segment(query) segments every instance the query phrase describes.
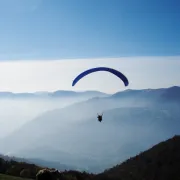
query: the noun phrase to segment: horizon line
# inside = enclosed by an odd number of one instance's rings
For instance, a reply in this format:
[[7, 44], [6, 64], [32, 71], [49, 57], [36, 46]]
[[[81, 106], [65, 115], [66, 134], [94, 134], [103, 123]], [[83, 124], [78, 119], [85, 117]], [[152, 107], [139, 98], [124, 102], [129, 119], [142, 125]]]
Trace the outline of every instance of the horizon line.
[[79, 93], [88, 92], [98, 92], [111, 95], [111, 94], [115, 94], [119, 92], [122, 92], [130, 90], [154, 90], [163, 89], [167, 89], [175, 87], [179, 87], [180, 89], [180, 85], [173, 85], [171, 86], [166, 87], [152, 88], [147, 88], [139, 89], [137, 88], [133, 89], [135, 88], [121, 90], [114, 93], [107, 93], [102, 91], [96, 90], [82, 90], [76, 91], [64, 89], [60, 89], [52, 91], [45, 91], [47, 90], [41, 91], [35, 91], [29, 92], [25, 91], [21, 92], [5, 91], [0, 91], [0, 93], [7, 93], [18, 94], [22, 94], [26, 93], [28, 94], [43, 93], [54, 93], [58, 91], [73, 92]]

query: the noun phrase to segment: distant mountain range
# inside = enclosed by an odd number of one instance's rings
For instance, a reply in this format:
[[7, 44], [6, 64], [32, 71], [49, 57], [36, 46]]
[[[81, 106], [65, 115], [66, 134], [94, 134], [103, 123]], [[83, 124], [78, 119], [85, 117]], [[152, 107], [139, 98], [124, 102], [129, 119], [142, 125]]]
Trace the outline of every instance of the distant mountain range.
[[43, 92], [27, 93], [21, 93], [5, 92], [0, 92], [0, 98], [65, 98], [82, 97], [90, 97], [88, 98], [95, 97], [104, 97], [109, 95], [107, 94], [102, 92], [96, 91], [89, 91], [79, 92], [71, 91], [61, 90], [57, 90], [59, 91], [51, 92]]
[[[100, 172], [116, 163], [121, 162], [129, 157], [134, 155], [169, 137], [180, 133], [180, 112], [180, 87], [176, 86], [168, 88], [137, 90], [128, 90], [111, 95], [107, 97], [101, 97], [91, 98], [82, 102], [76, 103], [67, 107], [50, 111], [40, 115], [36, 118], [29, 122], [13, 133], [0, 141], [2, 153], [7, 153], [21, 157], [30, 158], [39, 158], [48, 161], [59, 161], [63, 164], [68, 164], [94, 172]], [[96, 119], [97, 113], [104, 112], [103, 120], [100, 124]]]
[[49, 92], [43, 91], [45, 92], [24, 93], [3, 92], [0, 92], [0, 98], [45, 98], [49, 97], [60, 98], [68, 98], [79, 97], [88, 96], [94, 98], [94, 97], [98, 98], [102, 97], [115, 98], [140, 98], [150, 98], [148, 99], [155, 98], [165, 98], [163, 99], [170, 98], [168, 99], [169, 101], [171, 97], [171, 100], [180, 100], [179, 94], [180, 88], [179, 86], [173, 86], [168, 88], [150, 89], [144, 89], [140, 90], [126, 89], [128, 90], [118, 92], [114, 94], [109, 94], [98, 91], [86, 91], [78, 92], [74, 91], [58, 90], [53, 92]]
[[141, 100], [143, 99], [147, 99], [154, 100], [157, 102], [168, 101], [180, 101], [180, 87], [178, 86], [171, 86], [173, 87], [165, 88], [155, 89], [151, 89], [133, 90], [126, 90], [122, 92], [118, 92], [112, 95], [110, 98], [116, 98], [114, 99], [121, 98], [128, 98], [137, 99], [137, 98]]

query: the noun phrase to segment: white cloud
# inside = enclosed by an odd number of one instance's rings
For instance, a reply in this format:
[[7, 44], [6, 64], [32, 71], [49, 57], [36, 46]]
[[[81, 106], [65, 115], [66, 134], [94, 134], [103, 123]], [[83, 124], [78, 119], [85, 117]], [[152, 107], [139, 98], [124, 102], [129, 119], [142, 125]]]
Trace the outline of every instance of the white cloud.
[[[98, 90], [106, 92], [114, 92], [122, 90], [129, 88], [135, 89], [146, 88], [152, 88], [167, 87], [175, 85], [180, 85], [179, 76], [180, 78], [180, 56], [178, 57], [132, 57], [92, 59], [77, 59], [67, 60], [31, 61], [18, 61], [0, 62], [0, 91], [26, 92], [43, 91], [54, 91], [59, 89], [72, 90], [78, 91], [81, 90]], [[72, 82], [75, 77], [80, 73], [89, 68], [96, 67], [99, 66], [106, 66], [114, 68], [120, 71], [128, 77], [130, 84], [128, 87], [124, 87], [123, 83], [115, 76], [109, 73], [105, 72], [100, 72], [94, 73], [86, 77], [77, 83], [76, 86], [72, 87]]]

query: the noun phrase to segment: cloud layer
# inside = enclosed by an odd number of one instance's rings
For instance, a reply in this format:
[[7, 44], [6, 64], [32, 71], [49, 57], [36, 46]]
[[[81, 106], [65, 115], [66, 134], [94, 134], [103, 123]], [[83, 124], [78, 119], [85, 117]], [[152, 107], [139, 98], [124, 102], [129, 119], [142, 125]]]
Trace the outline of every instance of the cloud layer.
[[[54, 91], [59, 89], [68, 90], [82, 91], [87, 90], [97, 90], [110, 93], [130, 88], [133, 89], [152, 88], [167, 87], [175, 85], [180, 85], [179, 76], [180, 78], [180, 56], [178, 57], [131, 57], [113, 58], [91, 59], [80, 59], [40, 61], [28, 61], [0, 62], [0, 91], [24, 92], [45, 91]], [[74, 78], [80, 73], [89, 68], [96, 67], [98, 66], [105, 66], [114, 68], [120, 71], [128, 77], [130, 83], [128, 87], [125, 88], [122, 82], [118, 78], [111, 74], [106, 72], [100, 72], [94, 73], [86, 77], [77, 83], [75, 87], [71, 86]]]

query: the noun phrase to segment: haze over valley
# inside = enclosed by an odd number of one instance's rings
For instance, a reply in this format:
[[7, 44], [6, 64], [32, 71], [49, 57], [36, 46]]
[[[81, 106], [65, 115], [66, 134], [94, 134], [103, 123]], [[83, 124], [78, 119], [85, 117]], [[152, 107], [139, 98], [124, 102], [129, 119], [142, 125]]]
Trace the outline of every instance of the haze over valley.
[[72, 91], [56, 91], [54, 92], [47, 92], [25, 93], [18, 93], [4, 92], [0, 92], [0, 124], [1, 122], [0, 131], [0, 138], [6, 136], [10, 133], [29, 121], [30, 121], [35, 118], [41, 114], [54, 109], [65, 107], [71, 104], [89, 99], [98, 96], [108, 96], [108, 94], [103, 93], [96, 91], [86, 91], [81, 93], [77, 93]]
[[[4, 154], [29, 159], [40, 159], [52, 162], [58, 162], [79, 169], [97, 173], [109, 168], [114, 164], [121, 162], [129, 157], [134, 155], [151, 147], [155, 144], [176, 134], [180, 133], [179, 128], [180, 124], [179, 120], [180, 116], [179, 112], [180, 104], [180, 87], [175, 86], [167, 88], [136, 90], [127, 90], [110, 95], [97, 93], [104, 97], [98, 97], [96, 91], [93, 98], [92, 95], [79, 101], [71, 103], [65, 107], [57, 103], [61, 98], [53, 100], [50, 97], [49, 102], [56, 102], [53, 106], [48, 106], [44, 103], [39, 107], [48, 107], [49, 109], [41, 113], [37, 112], [37, 116], [26, 122], [19, 128], [10, 133], [0, 141], [2, 146], [1, 151]], [[104, 112], [104, 119], [102, 123], [98, 122], [96, 118], [97, 113]], [[36, 99], [30, 101], [39, 102], [44, 101]]]

